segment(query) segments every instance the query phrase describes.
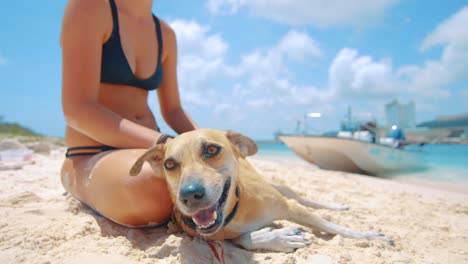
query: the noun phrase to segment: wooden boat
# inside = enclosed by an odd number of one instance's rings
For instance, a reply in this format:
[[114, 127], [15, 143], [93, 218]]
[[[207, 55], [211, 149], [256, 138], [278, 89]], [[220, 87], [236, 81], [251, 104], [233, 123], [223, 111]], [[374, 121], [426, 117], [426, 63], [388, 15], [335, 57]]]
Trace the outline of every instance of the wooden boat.
[[284, 142], [291, 150], [305, 160], [315, 164], [323, 169], [375, 175], [381, 175], [392, 172], [404, 170], [408, 170], [421, 168], [424, 163], [424, 156], [422, 152], [417, 150], [410, 150], [379, 144], [364, 141], [351, 138], [330, 137], [324, 136], [296, 135], [278, 135], [280, 141]]

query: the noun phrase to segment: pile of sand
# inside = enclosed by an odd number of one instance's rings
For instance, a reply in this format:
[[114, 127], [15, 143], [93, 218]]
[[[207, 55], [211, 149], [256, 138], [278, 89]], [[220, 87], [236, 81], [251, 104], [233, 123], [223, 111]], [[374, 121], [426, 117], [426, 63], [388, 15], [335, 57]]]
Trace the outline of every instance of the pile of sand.
[[[215, 263], [219, 263], [215, 250], [223, 263], [463, 263], [468, 263], [468, 195], [427, 188], [353, 174], [321, 170], [303, 163], [292, 161], [273, 161], [257, 156], [250, 160], [256, 169], [269, 179], [289, 186], [305, 197], [316, 200], [342, 203], [351, 206], [350, 211], [338, 212], [317, 210], [317, 214], [333, 222], [358, 230], [374, 230], [382, 232], [396, 242], [392, 247], [381, 241], [356, 240], [317, 234], [306, 228], [311, 245], [291, 253], [263, 252], [252, 252], [239, 248], [227, 241], [210, 243], [180, 233], [168, 235], [166, 229], [130, 229], [120, 226], [94, 214], [84, 206], [65, 194], [60, 182], [59, 173], [64, 152], [62, 147], [43, 154], [34, 154], [31, 161], [21, 169], [0, 171], [0, 263]], [[285, 226], [294, 224], [284, 221], [275, 222], [273, 226]]]

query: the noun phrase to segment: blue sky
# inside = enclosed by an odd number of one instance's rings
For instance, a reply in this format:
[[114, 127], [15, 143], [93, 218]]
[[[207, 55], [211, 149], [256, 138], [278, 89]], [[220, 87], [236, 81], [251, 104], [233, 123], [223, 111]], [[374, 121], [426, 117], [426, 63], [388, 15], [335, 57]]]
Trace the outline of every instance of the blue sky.
[[[323, 119], [309, 121], [309, 126], [316, 132], [337, 129], [339, 119], [345, 115], [348, 104], [357, 113], [373, 113], [381, 124], [385, 124], [384, 105], [395, 98], [404, 103], [415, 101], [417, 122], [433, 119], [437, 116], [468, 113], [468, 6], [465, 1], [381, 0], [320, 1], [316, 0], [224, 0], [160, 1], [154, 0], [153, 12], [172, 25], [177, 34], [179, 50], [178, 72], [180, 89], [184, 107], [201, 127], [237, 130], [256, 139], [271, 139], [274, 131], [293, 132], [297, 121], [309, 112], [323, 112]], [[46, 135], [63, 136], [65, 125], [61, 110], [61, 52], [59, 44], [61, 21], [66, 1], [6, 1], [0, 10], [0, 113], [7, 121], [18, 122]], [[170, 131], [160, 118], [156, 95], [151, 93], [149, 102], [163, 130]]]

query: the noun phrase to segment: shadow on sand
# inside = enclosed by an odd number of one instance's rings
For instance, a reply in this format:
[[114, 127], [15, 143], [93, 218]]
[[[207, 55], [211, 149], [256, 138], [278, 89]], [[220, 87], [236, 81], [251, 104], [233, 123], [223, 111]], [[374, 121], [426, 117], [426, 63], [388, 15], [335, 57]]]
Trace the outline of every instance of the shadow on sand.
[[247, 263], [258, 263], [252, 259], [254, 252], [248, 251], [240, 248], [228, 241], [216, 241], [210, 242], [197, 238], [192, 237], [182, 232], [172, 234], [168, 234], [168, 228], [164, 225], [156, 227], [130, 228], [114, 222], [104, 217], [87, 206], [83, 203], [79, 203], [78, 210], [84, 213], [92, 215], [95, 219], [99, 227], [103, 237], [125, 237], [131, 244], [133, 248], [143, 251], [149, 259], [161, 260], [166, 258], [177, 259], [178, 262], [194, 264], [201, 263]]

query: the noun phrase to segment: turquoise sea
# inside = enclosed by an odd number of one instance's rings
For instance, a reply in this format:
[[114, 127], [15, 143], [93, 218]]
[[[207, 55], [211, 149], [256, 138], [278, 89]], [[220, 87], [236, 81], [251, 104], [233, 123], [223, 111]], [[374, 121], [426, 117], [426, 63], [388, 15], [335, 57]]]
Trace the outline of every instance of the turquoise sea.
[[[425, 164], [424, 168], [417, 171], [405, 171], [388, 175], [388, 178], [397, 179], [406, 179], [410, 178], [416, 180], [427, 180], [444, 183], [455, 184], [459, 183], [464, 184], [468, 184], [468, 145], [450, 144], [428, 144], [422, 147], [422, 150], [424, 154]], [[258, 141], [259, 151], [257, 155], [264, 157], [269, 157], [277, 159], [285, 158], [292, 159], [301, 159], [284, 144], [280, 142], [270, 141]]]

